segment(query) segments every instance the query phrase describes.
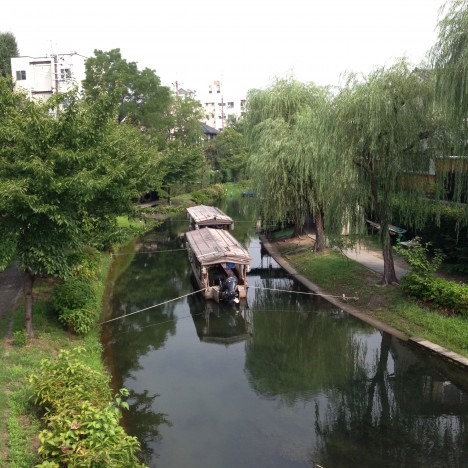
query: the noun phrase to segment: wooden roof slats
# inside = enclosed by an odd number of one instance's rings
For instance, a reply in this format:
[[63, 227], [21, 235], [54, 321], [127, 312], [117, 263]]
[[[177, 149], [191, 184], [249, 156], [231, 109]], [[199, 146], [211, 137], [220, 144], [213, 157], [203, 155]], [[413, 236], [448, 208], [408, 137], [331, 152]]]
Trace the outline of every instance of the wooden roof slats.
[[187, 208], [188, 215], [190, 216], [195, 223], [201, 226], [208, 225], [216, 224], [220, 225], [222, 224], [229, 225], [233, 224], [233, 219], [216, 207], [203, 205], [198, 205], [196, 206]]
[[247, 250], [227, 231], [209, 228], [186, 232], [186, 237], [190, 247], [201, 265], [212, 265], [227, 262], [247, 265], [250, 264], [250, 256]]

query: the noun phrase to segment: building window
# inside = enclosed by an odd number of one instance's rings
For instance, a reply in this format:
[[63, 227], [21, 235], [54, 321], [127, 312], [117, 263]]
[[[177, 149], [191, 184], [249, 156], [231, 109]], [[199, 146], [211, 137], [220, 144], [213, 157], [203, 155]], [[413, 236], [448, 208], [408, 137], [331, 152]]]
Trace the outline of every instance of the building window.
[[65, 69], [61, 69], [61, 80], [67, 80], [71, 79], [71, 70], [68, 68], [63, 68]]
[[24, 70], [20, 70], [16, 71], [16, 78], [18, 81], [21, 80], [26, 80], [26, 71]]
[[227, 106], [229, 109], [233, 109], [234, 107], [234, 102], [229, 102], [228, 101]]

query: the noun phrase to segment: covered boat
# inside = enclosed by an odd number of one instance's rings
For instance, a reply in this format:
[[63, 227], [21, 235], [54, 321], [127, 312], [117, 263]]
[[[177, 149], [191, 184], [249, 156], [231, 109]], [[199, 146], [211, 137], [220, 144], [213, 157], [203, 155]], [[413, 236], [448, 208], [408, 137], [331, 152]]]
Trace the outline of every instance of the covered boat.
[[230, 230], [234, 229], [234, 220], [218, 208], [213, 206], [198, 205], [196, 206], [187, 208], [187, 213], [189, 220], [190, 229], [192, 230], [209, 227], [219, 229]]
[[213, 299], [218, 302], [223, 301], [232, 301], [236, 302], [247, 296], [247, 273], [250, 269], [250, 256], [247, 250], [227, 231], [220, 229], [207, 228], [190, 231], [186, 233], [188, 255], [195, 278], [200, 288], [204, 290], [205, 299]]

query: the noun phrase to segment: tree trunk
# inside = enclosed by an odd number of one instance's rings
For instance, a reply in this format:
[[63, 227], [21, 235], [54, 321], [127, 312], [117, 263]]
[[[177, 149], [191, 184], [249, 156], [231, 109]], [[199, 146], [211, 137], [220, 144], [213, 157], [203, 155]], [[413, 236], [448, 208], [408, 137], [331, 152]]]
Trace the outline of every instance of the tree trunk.
[[382, 248], [384, 264], [384, 271], [382, 280], [382, 284], [387, 285], [392, 285], [399, 284], [399, 281], [396, 276], [393, 257], [389, 231], [387, 224], [381, 224], [381, 230]]
[[324, 229], [323, 214], [322, 210], [316, 207], [314, 214], [316, 229], [316, 239], [314, 251], [318, 252], [322, 251], [324, 247], [325, 241]]
[[25, 297], [25, 310], [24, 325], [26, 329], [29, 338], [33, 338], [35, 337], [32, 325], [33, 305], [33, 288], [35, 277], [33, 273], [29, 269], [25, 273], [25, 279], [23, 288]]

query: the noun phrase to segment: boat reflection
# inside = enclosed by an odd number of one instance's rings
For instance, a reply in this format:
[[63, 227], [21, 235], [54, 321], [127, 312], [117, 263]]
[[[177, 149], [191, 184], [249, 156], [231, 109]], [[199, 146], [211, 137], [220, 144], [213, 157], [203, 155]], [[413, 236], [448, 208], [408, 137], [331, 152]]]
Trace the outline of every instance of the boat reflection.
[[241, 299], [239, 304], [233, 303], [218, 303], [214, 301], [206, 301], [201, 294], [189, 296], [188, 302], [198, 337], [202, 342], [220, 344], [227, 346], [231, 344], [236, 343], [250, 339], [253, 334], [253, 329], [252, 314], [245, 299]]

